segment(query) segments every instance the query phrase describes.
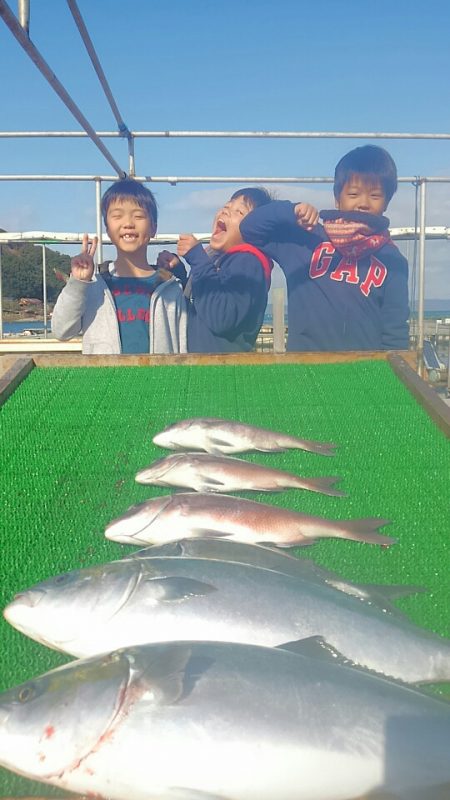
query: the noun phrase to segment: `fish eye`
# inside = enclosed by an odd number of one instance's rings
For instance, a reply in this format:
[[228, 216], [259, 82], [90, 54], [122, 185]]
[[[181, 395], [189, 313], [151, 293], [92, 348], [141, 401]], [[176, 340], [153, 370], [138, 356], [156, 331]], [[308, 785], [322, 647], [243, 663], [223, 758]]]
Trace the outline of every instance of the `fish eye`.
[[58, 585], [59, 585], [66, 582], [68, 579], [68, 575], [63, 574], [54, 578], [54, 583]]
[[18, 694], [18, 699], [20, 703], [25, 703], [32, 699], [36, 694], [35, 690], [32, 685], [27, 685], [20, 690]]

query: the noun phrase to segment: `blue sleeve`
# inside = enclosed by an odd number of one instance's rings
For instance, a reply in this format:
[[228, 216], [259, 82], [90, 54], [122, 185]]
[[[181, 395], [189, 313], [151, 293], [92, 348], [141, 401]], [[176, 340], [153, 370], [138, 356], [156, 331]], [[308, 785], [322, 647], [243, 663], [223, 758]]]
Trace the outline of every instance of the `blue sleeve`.
[[180, 259], [174, 268], [170, 270], [173, 276], [177, 278], [180, 282], [183, 288], [185, 288], [188, 278], [186, 269], [183, 262]]
[[295, 241], [301, 230], [297, 223], [294, 211], [295, 205], [289, 201], [273, 201], [265, 205], [256, 208], [245, 217], [240, 224], [241, 235], [245, 241], [257, 247], [262, 248], [272, 242]]
[[294, 211], [295, 205], [289, 201], [273, 201], [252, 211], [240, 222], [240, 231], [244, 241], [253, 245], [264, 251], [268, 257], [277, 262], [286, 275], [302, 270], [309, 266], [310, 257], [314, 249], [324, 238], [321, 234], [322, 228], [318, 225], [313, 232], [307, 232], [297, 224]]
[[384, 350], [401, 349], [407, 350], [409, 346], [409, 339], [408, 320], [409, 314], [408, 291], [408, 263], [398, 250], [397, 256], [389, 267], [381, 312], [382, 316], [382, 346]]
[[197, 315], [202, 318], [205, 324], [215, 335], [233, 338], [234, 333], [264, 310], [267, 302], [267, 283], [262, 266], [258, 258], [250, 253], [235, 253], [223, 256], [219, 267], [210, 259], [201, 245], [197, 245], [185, 256], [191, 268], [192, 288], [192, 295]]

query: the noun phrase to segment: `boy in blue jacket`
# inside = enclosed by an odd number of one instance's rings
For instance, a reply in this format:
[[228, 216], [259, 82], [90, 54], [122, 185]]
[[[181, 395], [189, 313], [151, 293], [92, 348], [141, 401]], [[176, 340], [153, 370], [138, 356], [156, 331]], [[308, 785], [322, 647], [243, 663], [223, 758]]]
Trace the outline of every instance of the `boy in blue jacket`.
[[[240, 225], [243, 240], [261, 248], [280, 265], [286, 276], [288, 292], [288, 351], [337, 351], [408, 349], [408, 264], [390, 238], [388, 229], [389, 221], [383, 214], [397, 188], [397, 173], [395, 163], [386, 150], [376, 146], [368, 145], [351, 150], [338, 163], [335, 170], [334, 191], [336, 210], [319, 212], [324, 226], [316, 224], [320, 215], [311, 211], [311, 206], [283, 201], [275, 201], [249, 214]], [[305, 225], [305, 208], [310, 210]]]
[[[188, 298], [188, 353], [212, 353], [243, 352], [252, 350], [264, 318], [270, 284], [272, 264], [265, 254], [256, 247], [243, 243], [239, 227], [240, 222], [251, 210], [269, 203], [271, 198], [265, 189], [248, 187], [238, 190], [215, 215], [209, 249], [205, 249], [192, 234], [180, 234], [177, 250], [178, 255], [186, 260], [190, 267], [190, 274], [185, 293]], [[163, 251], [170, 267], [174, 265], [174, 255]], [[165, 263], [159, 259], [158, 263]]]

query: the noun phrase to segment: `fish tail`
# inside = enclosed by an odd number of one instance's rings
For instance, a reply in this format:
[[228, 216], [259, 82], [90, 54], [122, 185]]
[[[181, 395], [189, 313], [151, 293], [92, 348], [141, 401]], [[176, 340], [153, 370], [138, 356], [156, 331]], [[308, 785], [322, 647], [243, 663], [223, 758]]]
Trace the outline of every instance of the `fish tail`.
[[335, 454], [336, 445], [332, 443], [324, 443], [316, 441], [304, 440], [299, 440], [297, 447], [306, 451], [326, 456], [334, 456]]
[[315, 492], [317, 492], [331, 496], [340, 497], [345, 497], [347, 493], [335, 488], [335, 483], [341, 479], [338, 477], [323, 477], [315, 479], [297, 478], [298, 482], [295, 485], [299, 488], [303, 488]]
[[340, 533], [334, 533], [339, 538], [346, 539], [385, 546], [391, 545], [397, 542], [397, 539], [379, 534], [378, 529], [383, 526], [390, 523], [390, 520], [375, 518], [361, 518], [363, 519], [343, 520], [336, 524], [339, 525]]

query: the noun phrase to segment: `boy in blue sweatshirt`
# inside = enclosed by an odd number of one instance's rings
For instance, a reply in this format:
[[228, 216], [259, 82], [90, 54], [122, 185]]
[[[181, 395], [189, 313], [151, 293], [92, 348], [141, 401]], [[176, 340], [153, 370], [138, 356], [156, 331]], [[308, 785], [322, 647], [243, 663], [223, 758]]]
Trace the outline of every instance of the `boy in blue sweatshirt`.
[[275, 201], [249, 214], [240, 225], [243, 240], [261, 248], [280, 265], [286, 276], [288, 295], [288, 351], [335, 351], [408, 349], [408, 264], [392, 241], [388, 232], [389, 221], [383, 214], [397, 188], [397, 173], [395, 163], [386, 150], [376, 146], [368, 145], [351, 150], [338, 163], [335, 170], [334, 191], [336, 210], [320, 211], [323, 226], [316, 224], [320, 215], [310, 213], [305, 225], [305, 204], [294, 204], [287, 201]]
[[[251, 210], [269, 203], [271, 198], [265, 189], [248, 187], [237, 191], [215, 215], [209, 249], [205, 249], [192, 234], [180, 234], [177, 250], [178, 256], [184, 258], [190, 266], [190, 274], [185, 293], [188, 298], [188, 353], [212, 353], [243, 352], [252, 350], [264, 317], [271, 277], [272, 264], [265, 254], [252, 245], [244, 244], [239, 229], [240, 222]], [[173, 255], [166, 252], [169, 265], [173, 267]]]

